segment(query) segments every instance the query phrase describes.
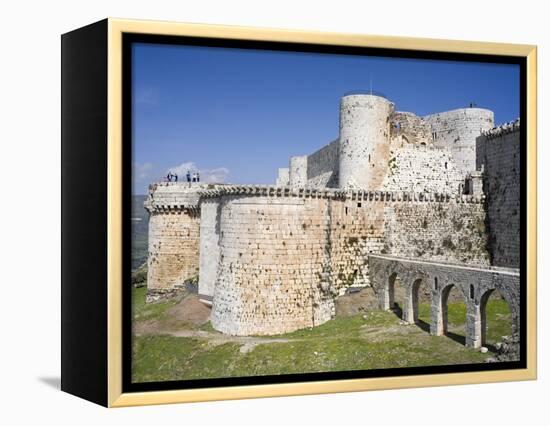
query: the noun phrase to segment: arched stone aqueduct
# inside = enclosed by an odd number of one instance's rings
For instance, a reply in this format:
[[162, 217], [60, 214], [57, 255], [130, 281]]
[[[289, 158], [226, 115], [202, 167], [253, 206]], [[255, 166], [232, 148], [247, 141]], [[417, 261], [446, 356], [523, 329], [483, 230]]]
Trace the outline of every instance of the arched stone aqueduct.
[[418, 323], [418, 303], [419, 287], [423, 283], [430, 289], [431, 307], [430, 335], [444, 335], [447, 330], [447, 299], [452, 288], [457, 287], [463, 295], [467, 310], [466, 319], [466, 346], [480, 348], [485, 343], [486, 323], [486, 307], [487, 301], [492, 292], [497, 290], [507, 302], [512, 314], [512, 333], [519, 332], [520, 295], [519, 269], [476, 266], [464, 266], [428, 261], [414, 260], [382, 255], [369, 255], [369, 271], [372, 286], [378, 298], [380, 307], [387, 310], [393, 307], [394, 301], [395, 280], [398, 275], [405, 290], [405, 296], [402, 319], [411, 324]]

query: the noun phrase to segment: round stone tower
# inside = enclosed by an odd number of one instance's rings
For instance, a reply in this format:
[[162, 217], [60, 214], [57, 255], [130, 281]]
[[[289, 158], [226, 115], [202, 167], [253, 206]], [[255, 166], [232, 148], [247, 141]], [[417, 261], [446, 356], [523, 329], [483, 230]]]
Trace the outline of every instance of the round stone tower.
[[354, 94], [345, 96], [341, 99], [340, 112], [339, 177], [339, 187], [353, 187], [374, 190], [381, 185], [387, 170], [389, 158], [390, 117], [394, 109], [394, 104], [383, 97], [369, 94]]
[[494, 127], [494, 113], [487, 109], [469, 107], [430, 115], [423, 118], [432, 126], [432, 135], [435, 146], [448, 148], [450, 151], [458, 168], [465, 174], [476, 170], [476, 139], [481, 133]]

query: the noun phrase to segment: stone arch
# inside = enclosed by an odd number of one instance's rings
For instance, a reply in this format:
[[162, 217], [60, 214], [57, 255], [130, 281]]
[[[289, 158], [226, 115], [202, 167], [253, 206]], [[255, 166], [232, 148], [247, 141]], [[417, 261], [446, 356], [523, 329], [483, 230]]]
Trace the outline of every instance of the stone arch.
[[[486, 310], [486, 302], [492, 292], [496, 289], [506, 301], [510, 309], [512, 330], [512, 345], [520, 340], [516, 334], [520, 329], [519, 273], [513, 270], [494, 268], [481, 269], [477, 267], [462, 267], [436, 262], [419, 261], [379, 255], [369, 255], [369, 274], [371, 274], [371, 284], [377, 295], [380, 308], [388, 310], [395, 301], [395, 282], [397, 277], [401, 277], [406, 294], [403, 305], [405, 315], [403, 319], [411, 323], [419, 321], [418, 308], [420, 301], [416, 294], [421, 285], [419, 279], [425, 284], [428, 290], [427, 295], [431, 298], [430, 313], [430, 333], [434, 335], [445, 335], [448, 331], [449, 318], [448, 303], [455, 301], [464, 303], [466, 317], [464, 321], [462, 317], [460, 322], [465, 321], [465, 336], [446, 334], [451, 338], [473, 348], [479, 348], [482, 342], [481, 307]], [[458, 290], [456, 300], [452, 300], [451, 293], [455, 286]], [[484, 311], [484, 334], [486, 327], [486, 311]], [[460, 309], [460, 316], [463, 317], [463, 309]]]
[[[454, 288], [458, 289], [464, 301], [467, 310], [469, 305], [468, 300], [464, 293], [464, 289], [459, 285], [455, 283], [438, 283], [439, 290], [434, 290], [436, 291], [435, 295], [432, 299], [431, 312], [432, 321], [430, 330], [431, 334], [438, 335], [448, 335], [448, 307], [449, 295]], [[467, 326], [465, 326], [465, 336], [467, 336]]]
[[419, 293], [421, 285], [426, 281], [420, 277], [414, 280], [411, 287], [411, 300], [412, 322], [418, 324], [419, 322]]
[[383, 307], [387, 310], [393, 308], [394, 304], [395, 294], [395, 282], [397, 278], [397, 272], [392, 272], [388, 277], [387, 284], [385, 288], [386, 294], [386, 306]]
[[495, 289], [488, 290], [481, 296], [479, 304], [480, 316], [480, 334], [481, 340], [480, 345], [482, 346], [486, 344], [487, 336], [487, 305], [489, 298], [493, 293]]
[[[393, 270], [388, 276], [385, 288], [385, 298], [384, 309], [394, 311], [398, 317], [407, 320], [406, 316], [408, 301], [408, 295], [409, 291], [406, 287], [406, 275], [400, 270]], [[401, 304], [398, 304], [396, 298], [396, 284], [398, 292], [402, 293], [399, 297]]]
[[480, 336], [480, 342], [478, 346], [486, 346], [488, 341], [487, 336], [488, 327], [487, 320], [487, 307], [489, 299], [495, 292], [499, 294], [506, 303], [511, 314], [510, 325], [511, 323], [511, 333], [513, 334], [515, 329], [513, 311], [513, 307], [501, 291], [496, 288], [486, 290], [481, 296], [479, 303], [479, 316], [480, 330], [479, 329]]
[[450, 284], [446, 286], [441, 290], [441, 311], [442, 335], [447, 334], [448, 330], [448, 299], [451, 291], [455, 286], [454, 284]]

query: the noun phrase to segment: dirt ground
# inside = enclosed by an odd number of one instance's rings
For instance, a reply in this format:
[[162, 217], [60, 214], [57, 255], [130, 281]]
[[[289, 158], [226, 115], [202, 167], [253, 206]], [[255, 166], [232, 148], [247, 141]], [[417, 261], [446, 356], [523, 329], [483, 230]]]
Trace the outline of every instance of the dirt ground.
[[344, 295], [340, 297], [336, 300], [336, 316], [350, 316], [372, 311], [378, 309], [378, 301], [373, 289], [368, 287], [355, 292]]
[[183, 299], [183, 300], [166, 312], [168, 316], [177, 320], [196, 325], [202, 325], [208, 322], [211, 309], [199, 300], [198, 294], [191, 294]]
[[211, 309], [200, 301], [198, 295], [194, 294], [188, 294], [179, 303], [166, 311], [162, 318], [136, 322], [134, 325], [134, 334], [139, 336], [146, 335], [168, 335], [176, 337], [181, 337], [200, 338], [207, 339], [209, 345], [214, 346], [230, 342], [241, 344], [240, 352], [245, 353], [254, 349], [257, 345], [271, 343], [281, 343], [288, 342], [288, 339], [272, 337], [265, 338], [250, 336], [235, 336], [225, 335], [209, 328], [202, 329], [201, 326], [204, 326], [209, 320]]

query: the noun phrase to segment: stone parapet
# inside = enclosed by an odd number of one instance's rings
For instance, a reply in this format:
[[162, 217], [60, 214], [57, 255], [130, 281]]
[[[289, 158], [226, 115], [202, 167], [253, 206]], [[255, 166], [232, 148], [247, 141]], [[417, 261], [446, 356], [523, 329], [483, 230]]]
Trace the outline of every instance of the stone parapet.
[[149, 186], [148, 196], [143, 206], [150, 212], [157, 211], [165, 211], [189, 209], [198, 209], [200, 197], [199, 191], [204, 189], [216, 187], [218, 185], [196, 183], [180, 182], [161, 182], [154, 183]]
[[483, 132], [482, 131], [482, 136], [488, 139], [492, 139], [500, 137], [509, 133], [516, 132], [520, 130], [520, 119], [518, 118], [517, 120], [506, 123]]
[[226, 195], [232, 195], [272, 197], [326, 198], [346, 200], [345, 199], [368, 201], [401, 202], [445, 202], [468, 203], [483, 203], [484, 199], [484, 195], [470, 195], [445, 193], [394, 191], [374, 191], [354, 189], [308, 188], [297, 188], [262, 185], [230, 185], [226, 186], [221, 186], [214, 189], [202, 190], [199, 193], [201, 198], [214, 198]]

